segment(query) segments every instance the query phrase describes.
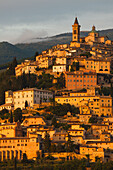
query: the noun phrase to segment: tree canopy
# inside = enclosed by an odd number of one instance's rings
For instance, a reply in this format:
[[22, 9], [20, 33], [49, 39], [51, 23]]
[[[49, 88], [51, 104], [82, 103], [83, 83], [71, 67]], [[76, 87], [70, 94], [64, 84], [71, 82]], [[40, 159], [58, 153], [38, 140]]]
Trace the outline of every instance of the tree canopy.
[[15, 122], [19, 121], [22, 122], [22, 110], [20, 108], [16, 108], [18, 109], [14, 110], [14, 120]]
[[66, 115], [69, 110], [73, 115], [75, 115], [79, 113], [79, 108], [76, 108], [74, 105], [66, 104], [61, 105], [63, 104], [58, 104], [54, 106], [48, 106], [50, 107], [46, 108], [46, 111], [49, 111], [58, 116], [62, 116]]

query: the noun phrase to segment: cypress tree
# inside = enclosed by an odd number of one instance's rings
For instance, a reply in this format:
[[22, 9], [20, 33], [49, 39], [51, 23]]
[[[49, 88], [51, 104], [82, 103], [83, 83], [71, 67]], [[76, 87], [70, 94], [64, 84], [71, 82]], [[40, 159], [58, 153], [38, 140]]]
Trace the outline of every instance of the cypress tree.
[[10, 123], [13, 123], [13, 115], [11, 110], [10, 117]]
[[44, 151], [49, 153], [50, 151], [51, 144], [50, 135], [46, 132], [44, 139]]

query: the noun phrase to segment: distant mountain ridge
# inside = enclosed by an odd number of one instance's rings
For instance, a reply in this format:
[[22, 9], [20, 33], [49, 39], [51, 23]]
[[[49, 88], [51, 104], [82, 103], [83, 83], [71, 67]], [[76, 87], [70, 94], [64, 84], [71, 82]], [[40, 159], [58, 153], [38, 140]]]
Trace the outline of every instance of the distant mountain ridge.
[[22, 58], [24, 58], [20, 56], [24, 56], [28, 54], [23, 50], [14, 45], [7, 42], [1, 42], [0, 45], [0, 64], [2, 64], [12, 61], [15, 56], [19, 56], [17, 57], [21, 59]]
[[[71, 42], [72, 34], [73, 33], [63, 33], [54, 36], [42, 38], [36, 38], [34, 39], [35, 43], [24, 43], [16, 44], [14, 45], [7, 42], [1, 42], [0, 45], [0, 65], [3, 64], [10, 62], [15, 57], [19, 60], [21, 59], [28, 58], [32, 57], [35, 53], [37, 50], [40, 54], [42, 51], [58, 44], [69, 44]], [[106, 35], [107, 37], [113, 41], [113, 29], [106, 29], [108, 30], [104, 30], [98, 31], [101, 37]], [[88, 35], [89, 31], [81, 31], [81, 37], [84, 37]]]

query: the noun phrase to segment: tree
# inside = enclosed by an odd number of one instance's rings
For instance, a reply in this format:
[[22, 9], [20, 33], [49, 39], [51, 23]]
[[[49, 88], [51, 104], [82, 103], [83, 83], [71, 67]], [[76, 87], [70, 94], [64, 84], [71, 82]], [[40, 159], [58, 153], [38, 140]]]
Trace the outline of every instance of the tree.
[[73, 64], [71, 66], [71, 70], [70, 71], [72, 72], [76, 70], [77, 72], [79, 69], [79, 62], [73, 62]]
[[79, 62], [76, 62], [76, 71], [80, 70], [79, 69]]
[[95, 117], [90, 117], [89, 122], [90, 123], [97, 123], [97, 118]]
[[50, 149], [52, 153], [53, 152], [56, 152], [56, 145], [54, 144], [52, 144]]
[[12, 112], [11, 110], [10, 117], [10, 121], [9, 119], [10, 123], [13, 123], [13, 117]]
[[67, 152], [73, 152], [74, 148], [73, 141], [71, 141], [71, 137], [68, 133], [68, 140], [66, 144], [65, 143], [65, 148]]
[[23, 72], [22, 77], [22, 87], [25, 88], [26, 88], [27, 84], [27, 81], [25, 72]]
[[55, 160], [55, 158], [53, 156], [49, 155], [46, 157], [46, 159], [51, 160]]
[[55, 98], [53, 97], [54, 98], [49, 98], [49, 101], [54, 108], [55, 104]]
[[49, 74], [45, 74], [43, 71], [42, 75], [39, 75], [38, 78], [37, 86], [36, 87], [44, 89], [49, 89], [47, 88], [53, 87], [53, 82], [52, 84], [54, 76]]
[[15, 56], [13, 60], [12, 64], [13, 62], [13, 67], [16, 67], [17, 66], [17, 62], [16, 57]]
[[64, 73], [61, 73], [60, 77], [58, 78], [57, 79], [56, 88], [61, 89], [59, 88], [64, 88], [65, 86], [65, 77]]
[[56, 148], [56, 151], [59, 153], [64, 151], [64, 146], [59, 143], [58, 144]]
[[46, 102], [47, 102], [47, 98], [43, 98], [43, 101]]
[[9, 111], [6, 109], [4, 109], [0, 111], [0, 118], [3, 119], [8, 119], [10, 116]]
[[41, 156], [39, 151], [36, 152], [37, 156], [36, 158], [37, 160], [40, 159], [40, 155]]
[[39, 54], [37, 51], [34, 56], [34, 61], [36, 61], [36, 56], [40, 55]]
[[57, 122], [56, 117], [53, 117], [52, 122], [52, 126], [53, 124], [56, 129], [57, 126]]
[[48, 152], [49, 154], [51, 145], [50, 135], [46, 132], [43, 142], [44, 146], [44, 152]]
[[15, 156], [14, 161], [14, 170], [17, 170], [17, 158]]
[[29, 102], [25, 101], [25, 108], [28, 107], [28, 103]]
[[100, 157], [96, 156], [95, 158], [95, 162], [96, 162], [100, 161]]
[[25, 163], [26, 163], [28, 159], [27, 160], [27, 156], [26, 153], [23, 153], [23, 157], [22, 162]]
[[37, 71], [41, 70], [40, 69], [38, 65], [35, 69]]
[[69, 111], [74, 114], [75, 114], [75, 115], [79, 113], [79, 108], [76, 108], [73, 104], [72, 106], [69, 104], [64, 104], [62, 105], [57, 103], [57, 104], [54, 105], [56, 106], [48, 106], [50, 107], [46, 108], [46, 111], [49, 111], [58, 116], [62, 116], [67, 115], [68, 110]]
[[17, 61], [15, 56], [12, 62], [9, 66], [8, 74], [9, 73], [11, 75], [15, 75], [15, 68], [17, 65]]
[[87, 125], [83, 124], [80, 126], [83, 127], [86, 131], [91, 128], [91, 125]]
[[89, 52], [85, 52], [85, 53], [80, 54], [80, 56], [86, 56], [88, 58], [92, 56], [93, 55]]
[[20, 122], [22, 122], [22, 110], [20, 108], [16, 108], [18, 109], [14, 110], [14, 120], [16, 123], [19, 119]]

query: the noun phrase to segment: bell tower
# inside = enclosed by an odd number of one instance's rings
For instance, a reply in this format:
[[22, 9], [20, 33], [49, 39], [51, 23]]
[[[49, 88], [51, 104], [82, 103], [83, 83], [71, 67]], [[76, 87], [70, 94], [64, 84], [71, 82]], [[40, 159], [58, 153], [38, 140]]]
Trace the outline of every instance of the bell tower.
[[72, 41], [79, 42], [80, 42], [80, 25], [79, 25], [77, 17], [75, 19], [74, 25], [72, 25]]

